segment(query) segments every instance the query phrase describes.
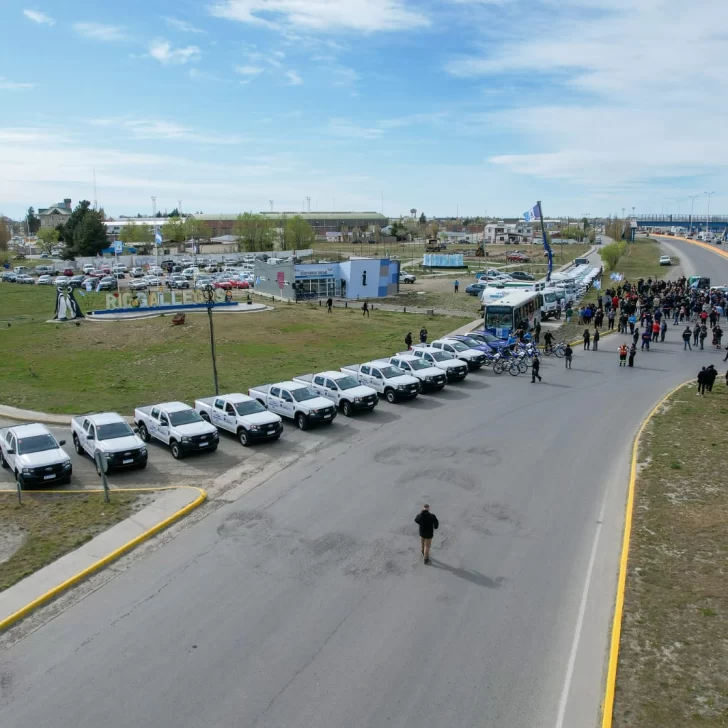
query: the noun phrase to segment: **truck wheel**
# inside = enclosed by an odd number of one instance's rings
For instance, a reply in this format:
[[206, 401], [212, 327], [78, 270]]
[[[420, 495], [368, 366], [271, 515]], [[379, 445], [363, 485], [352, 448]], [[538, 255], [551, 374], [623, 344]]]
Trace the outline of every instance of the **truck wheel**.
[[352, 416], [353, 412], [353, 409], [351, 403], [347, 401], [344, 401], [341, 406], [342, 411], [345, 416], [348, 417]]
[[171, 453], [174, 459], [178, 460], [183, 458], [183, 454], [181, 446], [176, 442], [174, 441], [170, 443], [170, 447]]
[[141, 423], [139, 426], [139, 435], [142, 440], [146, 443], [150, 442], [150, 436], [145, 424]]
[[242, 446], [247, 447], [249, 443], [249, 438], [248, 433], [245, 429], [241, 427], [238, 431], [238, 438]]
[[206, 412], [202, 412], [201, 414], [201, 418], [207, 422], [210, 422], [210, 418], [208, 414]]
[[306, 416], [302, 413], [297, 413], [295, 420], [297, 425], [300, 430], [304, 430], [308, 429], [308, 420]]
[[2, 451], [0, 451], [0, 466], [5, 469], [9, 468], [9, 466], [2, 453]]
[[390, 389], [388, 389], [385, 393], [385, 397], [388, 402], [391, 403], [395, 403], [396, 401], [396, 394], [394, 390]]
[[78, 455], [83, 455], [84, 452], [77, 435], [74, 432], [73, 439], [73, 444]]
[[147, 460], [143, 460], [141, 464], [139, 464], [138, 469], [145, 469], [147, 466]]

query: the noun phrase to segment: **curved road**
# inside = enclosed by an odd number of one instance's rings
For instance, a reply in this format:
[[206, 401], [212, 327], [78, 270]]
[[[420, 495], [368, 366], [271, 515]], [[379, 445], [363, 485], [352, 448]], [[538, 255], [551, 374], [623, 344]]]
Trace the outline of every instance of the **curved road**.
[[[683, 352], [678, 328], [670, 327], [667, 342], [637, 356], [635, 369], [617, 368], [617, 336], [603, 338], [600, 352], [576, 352], [572, 371], [550, 358], [542, 365], [543, 383], [482, 372], [443, 393], [380, 409], [263, 485], [201, 519], [127, 569], [121, 561], [118, 575], [32, 632], [16, 627], [18, 637], [0, 655], [0, 723], [4, 728], [170, 726], [177, 728], [292, 728], [493, 726], [575, 728], [597, 725], [623, 521], [631, 441], [642, 418], [659, 397], [709, 362], [721, 362], [716, 351]], [[728, 260], [689, 244], [670, 240], [670, 251], [681, 257], [686, 274], [701, 270], [728, 282]], [[413, 518], [425, 500], [441, 520], [430, 567], [421, 563]]]

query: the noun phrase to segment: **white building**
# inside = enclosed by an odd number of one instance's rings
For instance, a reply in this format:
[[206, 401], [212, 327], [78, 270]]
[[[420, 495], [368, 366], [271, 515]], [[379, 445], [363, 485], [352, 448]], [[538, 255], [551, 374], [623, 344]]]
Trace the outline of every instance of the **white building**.
[[532, 227], [526, 222], [506, 223], [500, 221], [496, 223], [490, 223], [485, 226], [485, 242], [491, 244], [518, 244], [531, 242], [533, 235]]
[[183, 220], [186, 218], [166, 218], [155, 217], [151, 218], [132, 218], [116, 220], [107, 220], [103, 223], [106, 228], [107, 236], [112, 240], [118, 239], [123, 228], [129, 226], [138, 226], [145, 225], [152, 228], [156, 227], [159, 228], [172, 220]]

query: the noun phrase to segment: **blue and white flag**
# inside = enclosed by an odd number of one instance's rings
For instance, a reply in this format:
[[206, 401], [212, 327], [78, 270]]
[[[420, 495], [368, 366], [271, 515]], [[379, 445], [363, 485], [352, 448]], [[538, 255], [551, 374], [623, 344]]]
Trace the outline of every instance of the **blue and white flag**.
[[539, 219], [541, 215], [540, 210], [538, 202], [535, 206], [528, 210], [523, 214], [525, 221], [530, 222]]
[[596, 290], [600, 290], [601, 288], [601, 280], [598, 278], [594, 280], [594, 287]]
[[155, 244], [158, 246], [162, 244], [163, 240], [163, 238], [161, 232], [157, 231], [155, 233]]

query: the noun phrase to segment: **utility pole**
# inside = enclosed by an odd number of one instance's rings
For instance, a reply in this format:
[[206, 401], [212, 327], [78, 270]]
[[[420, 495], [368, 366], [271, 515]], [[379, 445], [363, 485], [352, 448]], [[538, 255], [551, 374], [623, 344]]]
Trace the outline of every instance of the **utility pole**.
[[711, 192], [704, 192], [704, 193], [708, 198], [708, 203], [706, 217], [706, 236], [708, 235], [709, 231], [709, 218], [710, 204], [711, 196], [715, 194], [715, 190]]
[[155, 265], [158, 265], [158, 251], [156, 243], [156, 234], [157, 230], [156, 225], [156, 196], [151, 196], [153, 207], [153, 243], [155, 251]]
[[307, 210], [309, 214], [310, 212], [310, 200], [311, 200], [310, 196], [308, 196], [306, 197], [307, 205]]
[[693, 195], [687, 197], [692, 200], [691, 201], [691, 210], [689, 224], [689, 232], [691, 235], [693, 231], [692, 228], [693, 215], [694, 203], [695, 199], [700, 195]]

